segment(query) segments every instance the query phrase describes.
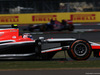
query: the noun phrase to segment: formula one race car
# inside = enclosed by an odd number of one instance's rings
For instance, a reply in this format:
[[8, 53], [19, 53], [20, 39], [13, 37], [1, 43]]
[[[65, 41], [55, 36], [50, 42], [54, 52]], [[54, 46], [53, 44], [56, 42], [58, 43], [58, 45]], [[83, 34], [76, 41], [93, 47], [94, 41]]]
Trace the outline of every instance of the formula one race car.
[[51, 20], [50, 23], [44, 24], [30, 25], [29, 24], [28, 29], [31, 33], [32, 32], [36, 30], [44, 32], [47, 31], [59, 31], [66, 30], [73, 31], [74, 30], [74, 26], [72, 21], [70, 20], [62, 20], [62, 22], [60, 22], [56, 20]]
[[[95, 57], [100, 57], [100, 44], [95, 43], [88, 41], [84, 40], [84, 39], [68, 38], [54, 38], [44, 39], [44, 37], [39, 37], [39, 39], [34, 39], [31, 37], [33, 36], [28, 33], [24, 34], [19, 36], [19, 30], [16, 26], [16, 28], [10, 28], [4, 29], [0, 29], [0, 59], [35, 59], [48, 60], [52, 59], [55, 54], [60, 51], [64, 51], [67, 50], [68, 54], [72, 59], [77, 60], [85, 60], [89, 58], [93, 50], [93, 52]], [[47, 48], [46, 49], [46, 45], [51, 44], [56, 44], [54, 43], [59, 43], [59, 46], [54, 45], [52, 46], [56, 46], [51, 48]], [[41, 47], [45, 46], [44, 48]]]

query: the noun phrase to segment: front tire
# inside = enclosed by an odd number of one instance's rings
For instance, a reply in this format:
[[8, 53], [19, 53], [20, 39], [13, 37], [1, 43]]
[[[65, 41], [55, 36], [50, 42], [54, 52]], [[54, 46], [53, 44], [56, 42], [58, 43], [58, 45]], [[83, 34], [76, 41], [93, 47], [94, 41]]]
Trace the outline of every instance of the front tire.
[[91, 46], [88, 41], [84, 40], [78, 40], [74, 41], [70, 46], [70, 49], [68, 50], [68, 54], [72, 59], [77, 60], [85, 60], [89, 58], [90, 56], [92, 51]]

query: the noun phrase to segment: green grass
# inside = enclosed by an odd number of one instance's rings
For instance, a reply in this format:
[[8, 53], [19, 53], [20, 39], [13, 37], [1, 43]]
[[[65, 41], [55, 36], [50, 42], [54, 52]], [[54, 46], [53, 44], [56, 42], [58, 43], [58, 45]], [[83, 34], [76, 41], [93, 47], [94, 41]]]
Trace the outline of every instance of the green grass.
[[0, 69], [31, 69], [44, 68], [42, 69], [46, 68], [50, 68], [48, 69], [53, 68], [60, 68], [58, 69], [63, 68], [100, 68], [100, 61], [94, 60], [96, 61], [12, 61], [0, 62]]

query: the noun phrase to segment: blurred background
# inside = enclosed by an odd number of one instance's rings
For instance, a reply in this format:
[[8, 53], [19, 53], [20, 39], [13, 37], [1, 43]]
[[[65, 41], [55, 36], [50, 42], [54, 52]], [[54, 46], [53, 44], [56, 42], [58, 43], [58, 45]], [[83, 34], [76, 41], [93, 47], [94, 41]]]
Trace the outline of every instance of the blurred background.
[[[49, 21], [52, 19], [60, 21], [57, 23], [55, 28], [50, 28], [52, 29], [61, 30], [61, 28], [64, 28], [64, 26], [61, 26], [62, 22], [61, 22], [63, 19], [72, 21], [71, 26], [73, 28], [69, 30], [72, 31], [75, 29], [78, 29], [75, 31], [82, 31], [82, 29], [88, 31], [86, 30], [93, 29], [91, 30], [98, 29], [100, 29], [100, 12], [99, 14], [100, 8], [100, 0], [0, 0], [0, 28], [1, 26], [1, 25], [5, 25], [18, 24], [20, 27], [20, 29], [25, 30], [30, 29], [28, 28], [36, 29], [36, 28], [41, 30], [42, 27], [42, 31], [46, 30], [46, 28], [49, 29], [47, 24], [51, 22]], [[70, 24], [66, 21], [66, 24], [69, 24], [70, 27]], [[58, 26], [60, 29], [56, 29]], [[68, 31], [68, 26], [67, 29]], [[96, 26], [93, 26], [94, 25]]]
[[100, 0], [0, 0], [0, 14], [9, 14], [24, 13], [37, 13], [52, 12], [85, 12], [96, 11], [100, 11]]

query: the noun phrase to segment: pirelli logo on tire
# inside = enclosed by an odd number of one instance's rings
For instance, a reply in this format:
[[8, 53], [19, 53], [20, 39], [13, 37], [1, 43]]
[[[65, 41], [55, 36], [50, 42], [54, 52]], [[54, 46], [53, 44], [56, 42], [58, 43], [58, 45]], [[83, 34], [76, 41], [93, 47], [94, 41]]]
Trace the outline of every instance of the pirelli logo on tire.
[[19, 16], [0, 16], [0, 22], [19, 22]]
[[96, 14], [73, 14], [69, 16], [72, 18], [70, 19], [75, 21], [80, 20], [84, 20], [82, 21], [87, 20], [85, 21], [90, 20], [96, 20]]
[[32, 16], [32, 21], [50, 21], [51, 19], [56, 20], [57, 19], [57, 15], [36, 15]]

